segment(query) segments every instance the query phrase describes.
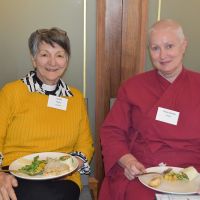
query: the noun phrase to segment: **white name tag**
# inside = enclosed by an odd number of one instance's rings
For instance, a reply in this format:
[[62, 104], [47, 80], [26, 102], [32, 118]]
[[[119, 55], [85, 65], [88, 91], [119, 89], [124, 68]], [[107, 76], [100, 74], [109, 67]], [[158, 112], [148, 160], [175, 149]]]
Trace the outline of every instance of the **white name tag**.
[[157, 115], [156, 116], [156, 120], [159, 121], [175, 125], [177, 125], [180, 112], [179, 114], [179, 112], [164, 108], [160, 107], [158, 107]]
[[49, 95], [48, 102], [47, 106], [50, 107], [62, 110], [66, 110], [67, 109], [67, 105], [68, 99], [60, 97], [55, 96], [53, 95]]

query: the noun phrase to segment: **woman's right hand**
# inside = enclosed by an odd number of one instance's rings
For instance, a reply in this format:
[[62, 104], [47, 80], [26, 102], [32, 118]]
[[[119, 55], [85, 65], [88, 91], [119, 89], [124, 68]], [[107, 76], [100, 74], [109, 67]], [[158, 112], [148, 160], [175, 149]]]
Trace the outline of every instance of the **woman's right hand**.
[[145, 171], [145, 169], [144, 165], [137, 160], [132, 154], [127, 154], [123, 155], [118, 161], [118, 163], [123, 169], [124, 167], [124, 174], [127, 179], [132, 180], [134, 179], [136, 175], [141, 173]]
[[17, 198], [14, 190], [13, 187], [17, 187], [18, 185], [18, 183], [14, 176], [11, 175], [7, 173], [1, 172], [0, 175], [0, 200], [17, 200]]

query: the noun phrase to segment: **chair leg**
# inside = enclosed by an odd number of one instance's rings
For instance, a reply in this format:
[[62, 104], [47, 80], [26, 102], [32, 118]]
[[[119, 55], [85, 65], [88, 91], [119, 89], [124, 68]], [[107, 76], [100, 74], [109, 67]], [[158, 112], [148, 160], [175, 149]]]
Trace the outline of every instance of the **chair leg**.
[[93, 177], [89, 177], [89, 178], [88, 182], [90, 191], [92, 198], [92, 200], [97, 200], [98, 198], [98, 181]]

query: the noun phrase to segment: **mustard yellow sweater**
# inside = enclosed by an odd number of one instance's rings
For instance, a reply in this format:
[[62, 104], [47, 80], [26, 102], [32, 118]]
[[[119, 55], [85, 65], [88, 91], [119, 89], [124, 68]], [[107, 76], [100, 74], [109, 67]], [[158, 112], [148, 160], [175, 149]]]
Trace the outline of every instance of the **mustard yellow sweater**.
[[[49, 96], [35, 92], [29, 92], [27, 86], [20, 80], [18, 80], [7, 84], [1, 89], [0, 94], [0, 152], [4, 154], [3, 166], [7, 166], [14, 160], [22, 156], [39, 152], [68, 152], [81, 151], [87, 158], [90, 162], [93, 153], [92, 138], [89, 126], [88, 118], [83, 96], [76, 88], [70, 88], [74, 96], [72, 97], [64, 97], [68, 99], [67, 107], [66, 111], [60, 110], [53, 108], [47, 107], [48, 97]], [[78, 184], [81, 189], [81, 184], [79, 172], [77, 172], [72, 175], [65, 178], [72, 180]]]

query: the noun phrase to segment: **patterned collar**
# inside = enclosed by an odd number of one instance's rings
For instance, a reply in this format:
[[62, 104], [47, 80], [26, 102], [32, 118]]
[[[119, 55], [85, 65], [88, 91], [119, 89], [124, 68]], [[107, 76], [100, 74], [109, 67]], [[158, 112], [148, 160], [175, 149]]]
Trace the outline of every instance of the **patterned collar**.
[[42, 94], [49, 95], [62, 96], [66, 96], [70, 97], [73, 96], [73, 95], [69, 88], [61, 78], [58, 82], [56, 88], [54, 91], [47, 91], [42, 88], [43, 83], [42, 82], [36, 75], [36, 72], [34, 71], [30, 71], [25, 77], [21, 79], [26, 85], [29, 91], [32, 92], [37, 92]]

